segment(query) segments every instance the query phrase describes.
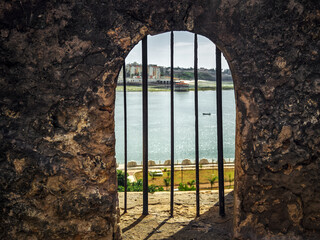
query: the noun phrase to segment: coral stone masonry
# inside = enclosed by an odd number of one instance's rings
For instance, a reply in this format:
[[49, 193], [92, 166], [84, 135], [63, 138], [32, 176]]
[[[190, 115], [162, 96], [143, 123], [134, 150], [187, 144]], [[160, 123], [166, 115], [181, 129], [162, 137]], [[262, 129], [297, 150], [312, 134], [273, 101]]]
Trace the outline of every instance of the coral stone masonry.
[[116, 170], [114, 126], [114, 110], [116, 79], [125, 58], [132, 48], [145, 36], [176, 30], [190, 31], [207, 37], [221, 49], [230, 66], [234, 82], [237, 111], [234, 208], [233, 236], [237, 239], [293, 239], [307, 233], [320, 232], [320, 15], [320, 2], [316, 0], [253, 0], [249, 1], [233, 0], [152, 0], [32, 1], [2, 0], [0, 4], [0, 232], [0, 239], [120, 239]]

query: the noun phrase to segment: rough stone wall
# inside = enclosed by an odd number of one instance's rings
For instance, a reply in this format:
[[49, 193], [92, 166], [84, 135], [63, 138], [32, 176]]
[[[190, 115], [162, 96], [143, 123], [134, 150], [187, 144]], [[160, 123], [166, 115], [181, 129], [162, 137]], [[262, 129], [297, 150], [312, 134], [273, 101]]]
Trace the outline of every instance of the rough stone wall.
[[0, 109], [0, 239], [119, 239], [116, 181], [114, 150], [114, 100], [115, 80], [125, 57], [135, 44], [147, 34], [155, 34], [172, 30], [187, 30], [204, 35], [217, 44], [229, 62], [235, 83], [237, 110], [236, 175], [234, 234], [239, 239], [269, 238], [273, 236], [289, 238], [320, 230], [320, 52], [320, 3], [316, 0], [253, 0], [249, 1], [233, 0], [182, 0], [170, 1], [166, 0], [60, 1], [0, 1]]

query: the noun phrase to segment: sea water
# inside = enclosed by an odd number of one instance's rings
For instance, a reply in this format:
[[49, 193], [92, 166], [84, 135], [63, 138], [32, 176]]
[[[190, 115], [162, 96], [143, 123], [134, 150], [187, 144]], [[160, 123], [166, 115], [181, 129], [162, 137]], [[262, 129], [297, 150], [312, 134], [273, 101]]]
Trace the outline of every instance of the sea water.
[[[170, 92], [148, 92], [148, 111], [149, 125], [148, 134], [149, 142], [148, 150], [149, 160], [153, 160], [157, 163], [170, 159], [171, 144], [170, 135]], [[188, 92], [174, 92], [174, 124], [175, 122], [174, 134], [175, 162], [180, 162], [185, 159], [195, 160], [195, 122], [194, 91]], [[199, 91], [199, 153], [200, 159], [205, 158], [210, 162], [217, 157], [217, 130], [216, 107], [216, 91]], [[140, 165], [142, 161], [142, 92], [127, 92], [127, 119], [128, 141], [128, 161], [135, 161]], [[224, 158], [234, 158], [235, 148], [235, 99], [233, 90], [222, 90], [223, 112], [223, 142]], [[124, 118], [123, 95], [122, 91], [116, 91], [115, 116], [116, 157], [118, 163], [124, 163]], [[203, 115], [203, 113], [210, 113], [210, 115]]]

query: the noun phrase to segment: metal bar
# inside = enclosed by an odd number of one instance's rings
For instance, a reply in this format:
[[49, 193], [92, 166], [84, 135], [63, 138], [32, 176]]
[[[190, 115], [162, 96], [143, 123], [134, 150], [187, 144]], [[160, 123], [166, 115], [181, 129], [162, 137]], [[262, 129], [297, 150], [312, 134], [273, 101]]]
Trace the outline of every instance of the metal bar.
[[197, 34], [195, 34], [194, 37], [194, 75], [195, 85], [194, 83], [195, 89], [195, 139], [195, 154], [196, 174], [196, 216], [199, 217], [200, 215], [200, 210], [199, 189], [199, 138], [198, 117], [198, 43]]
[[174, 205], [174, 36], [173, 31], [171, 31], [170, 43], [170, 47], [171, 67], [171, 80], [170, 84], [171, 90], [170, 94], [171, 98], [171, 194], [170, 209], [170, 213], [171, 217], [173, 217]]
[[185, 182], [183, 180], [183, 167], [182, 165], [180, 169], [181, 171], [181, 183]]
[[124, 213], [128, 212], [127, 211], [127, 108], [126, 89], [126, 72], [125, 63], [124, 61], [123, 68], [123, 86], [124, 104], [124, 172], [125, 176], [124, 189]]
[[147, 66], [148, 68], [147, 57], [147, 36], [142, 39], [142, 77], [143, 87], [142, 85], [143, 91], [143, 215], [148, 215], [148, 73]]
[[218, 148], [218, 167], [219, 189], [219, 212], [220, 216], [225, 216], [225, 211], [224, 190], [224, 176], [223, 155], [223, 148], [222, 115], [222, 83], [221, 70], [222, 72], [221, 65], [221, 52], [216, 46], [216, 90], [217, 112], [217, 126]]

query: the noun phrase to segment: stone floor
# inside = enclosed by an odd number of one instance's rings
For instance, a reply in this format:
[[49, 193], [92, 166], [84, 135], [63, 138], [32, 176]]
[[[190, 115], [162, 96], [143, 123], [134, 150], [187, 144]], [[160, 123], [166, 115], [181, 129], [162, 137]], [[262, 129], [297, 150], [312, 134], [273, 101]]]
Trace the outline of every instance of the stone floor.
[[233, 210], [233, 191], [226, 189], [226, 217], [219, 217], [218, 196], [218, 191], [215, 190], [211, 191], [200, 191], [200, 207], [201, 205], [200, 217], [196, 218], [195, 192], [175, 192], [174, 217], [170, 219], [170, 192], [157, 192], [153, 194], [149, 194], [149, 216], [142, 216], [142, 192], [132, 193], [128, 193], [128, 212], [123, 215], [123, 199], [124, 193], [119, 193], [119, 201], [120, 207], [122, 235], [124, 240], [131, 239], [135, 240], [140, 239], [199, 239], [203, 240], [210, 239], [220, 240], [231, 239]]

